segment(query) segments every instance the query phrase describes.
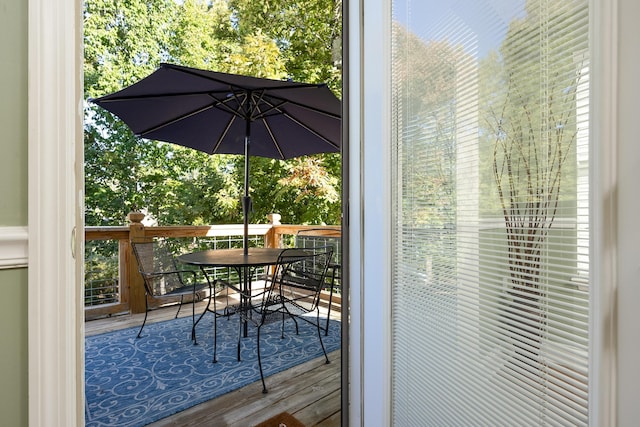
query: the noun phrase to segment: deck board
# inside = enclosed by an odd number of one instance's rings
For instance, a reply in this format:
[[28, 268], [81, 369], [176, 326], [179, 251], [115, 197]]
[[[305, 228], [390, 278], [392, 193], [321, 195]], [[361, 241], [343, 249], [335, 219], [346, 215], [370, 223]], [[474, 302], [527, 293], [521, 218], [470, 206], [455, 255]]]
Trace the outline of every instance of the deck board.
[[[326, 364], [323, 356], [266, 378], [268, 393], [262, 394], [262, 385], [259, 381], [150, 424], [149, 427], [161, 427], [178, 426], [182, 427], [215, 426], [249, 427], [272, 417], [281, 412], [289, 412], [308, 427], [330, 427], [339, 426], [341, 421], [341, 396], [340, 387], [341, 351], [337, 350], [329, 354], [330, 363]], [[144, 314], [124, 314], [85, 322], [85, 335], [92, 335], [130, 327], [140, 327], [144, 318]], [[167, 307], [154, 310], [149, 313], [147, 324], [173, 319], [178, 307]], [[192, 314], [187, 306], [181, 310], [180, 317]], [[204, 308], [204, 302], [197, 305], [196, 313]], [[339, 313], [331, 313], [334, 318], [339, 317]]]

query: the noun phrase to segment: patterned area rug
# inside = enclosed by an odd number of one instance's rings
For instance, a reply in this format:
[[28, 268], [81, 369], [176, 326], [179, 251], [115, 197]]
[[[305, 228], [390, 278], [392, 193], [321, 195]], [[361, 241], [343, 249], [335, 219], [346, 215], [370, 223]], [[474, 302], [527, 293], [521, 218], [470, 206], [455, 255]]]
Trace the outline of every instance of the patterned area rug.
[[[249, 327], [249, 337], [242, 339], [241, 362], [236, 361], [236, 347], [239, 327], [237, 317], [218, 320], [218, 363], [212, 363], [213, 341], [213, 316], [209, 313], [197, 327], [198, 345], [194, 346], [190, 339], [191, 317], [146, 325], [141, 339], [136, 339], [138, 327], [85, 338], [85, 418], [87, 426], [143, 426], [254, 382], [260, 380], [255, 337], [257, 329]], [[293, 322], [289, 319], [285, 323], [285, 339], [280, 339], [280, 322], [263, 325], [261, 336], [262, 361], [266, 377], [322, 355], [316, 329], [305, 322], [300, 322], [300, 335], [296, 335]], [[322, 336], [328, 353], [340, 347], [340, 322], [331, 321], [329, 336]]]

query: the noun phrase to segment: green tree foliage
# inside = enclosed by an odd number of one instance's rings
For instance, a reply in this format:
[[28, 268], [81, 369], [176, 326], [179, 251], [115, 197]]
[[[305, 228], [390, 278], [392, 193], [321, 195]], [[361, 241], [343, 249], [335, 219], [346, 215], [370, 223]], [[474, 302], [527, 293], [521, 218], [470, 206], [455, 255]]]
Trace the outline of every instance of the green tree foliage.
[[[283, 48], [283, 40], [267, 20], [252, 20], [248, 9], [239, 10], [226, 0], [186, 0], [182, 3], [171, 0], [87, 0], [84, 12], [85, 56], [84, 69], [86, 98], [95, 97], [118, 90], [148, 75], [163, 61], [218, 71], [278, 79], [291, 77], [310, 82], [327, 81], [335, 88], [340, 88], [340, 74], [331, 60], [332, 52], [320, 54], [322, 44], [314, 44], [313, 49], [303, 50], [305, 32], [295, 32], [286, 44], [298, 46], [295, 55]], [[85, 208], [87, 225], [123, 225], [127, 213], [135, 209], [142, 210], [162, 224], [206, 224], [243, 222], [239, 199], [242, 192], [244, 164], [242, 156], [209, 155], [172, 144], [145, 140], [135, 137], [123, 123], [109, 113], [92, 105], [87, 105], [85, 125]], [[252, 157], [250, 186], [254, 202], [253, 222], [266, 222], [266, 213], [279, 212], [288, 223], [340, 223], [340, 156], [335, 155], [319, 155], [312, 163], [297, 159], [285, 162]], [[303, 19], [289, 14], [292, 22], [279, 21], [279, 28], [290, 27], [323, 28], [334, 23], [318, 22], [329, 17], [318, 11]], [[287, 178], [304, 172], [319, 178], [304, 182]], [[289, 7], [284, 2], [272, 5], [277, 15]], [[340, 29], [338, 25], [334, 30], [339, 41]], [[305, 66], [308, 72], [299, 72]]]
[[252, 34], [258, 29], [275, 41], [282, 53], [288, 75], [291, 79], [313, 83], [326, 82], [335, 93], [340, 93], [341, 83], [341, 16], [342, 0], [229, 0], [237, 19], [239, 32], [243, 35]]
[[[393, 28], [393, 43], [397, 52], [412, 52], [411, 56], [398, 55], [393, 62], [394, 83], [393, 94], [394, 109], [398, 112], [395, 117], [397, 127], [403, 134], [405, 143], [408, 147], [400, 151], [403, 179], [403, 192], [414, 196], [403, 201], [404, 222], [418, 228], [430, 227], [439, 228], [451, 227], [455, 220], [455, 166], [457, 113], [456, 95], [460, 65], [466, 57], [461, 48], [442, 41], [425, 42], [396, 22]], [[415, 205], [405, 205], [410, 202]]]
[[430, 283], [431, 279], [440, 286], [454, 286], [451, 261], [455, 255], [456, 236], [452, 232], [456, 225], [456, 170], [457, 128], [460, 118], [459, 106], [456, 101], [461, 82], [461, 63], [468, 59], [462, 48], [447, 41], [429, 40], [422, 39], [398, 22], [393, 25], [393, 51], [397, 53], [392, 62], [393, 83], [392, 92], [394, 133], [398, 139], [398, 148], [392, 151], [395, 174], [401, 178], [397, 204], [401, 206], [401, 222], [407, 229], [403, 231], [403, 238], [408, 244], [400, 244], [398, 250], [406, 250], [405, 259], [417, 263]]
[[[267, 0], [258, 2], [250, 0], [230, 0], [238, 26], [239, 33], [244, 37], [257, 32], [275, 41], [281, 53], [287, 77], [297, 81], [313, 83], [325, 83], [341, 98], [341, 74], [342, 2], [338, 0]], [[271, 180], [251, 181], [256, 194], [273, 195], [274, 210], [282, 215], [282, 221], [286, 223], [320, 223], [337, 224], [341, 223], [340, 184], [341, 166], [339, 154], [321, 154], [313, 161], [298, 159], [272, 165], [270, 172], [279, 177], [276, 188]], [[255, 217], [262, 217], [261, 207], [254, 203]], [[304, 176], [319, 178], [311, 180], [296, 179]]]

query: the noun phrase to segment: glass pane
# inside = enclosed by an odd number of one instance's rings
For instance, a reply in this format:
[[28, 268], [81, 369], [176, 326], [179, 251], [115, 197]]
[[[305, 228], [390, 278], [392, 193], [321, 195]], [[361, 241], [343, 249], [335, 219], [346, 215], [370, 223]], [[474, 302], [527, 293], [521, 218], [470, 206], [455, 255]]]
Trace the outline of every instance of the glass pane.
[[393, 312], [393, 416], [395, 425], [587, 425], [589, 284], [588, 151], [589, 65], [587, 0], [461, 0], [454, 2], [393, 0], [392, 52], [394, 205]]

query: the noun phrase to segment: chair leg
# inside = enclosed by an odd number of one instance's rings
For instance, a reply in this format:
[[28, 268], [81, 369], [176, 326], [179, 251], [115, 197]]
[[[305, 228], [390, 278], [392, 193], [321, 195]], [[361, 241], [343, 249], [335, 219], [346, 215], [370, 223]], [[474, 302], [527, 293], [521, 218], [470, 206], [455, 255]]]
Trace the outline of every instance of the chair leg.
[[148, 305], [148, 299], [146, 293], [145, 295], [145, 316], [143, 322], [139, 331], [137, 335], [137, 338], [141, 338], [141, 334], [144, 327], [145, 326], [149, 310]]
[[[201, 315], [199, 316], [197, 321], [193, 322], [192, 329], [192, 334], [191, 338], [194, 342], [194, 345], [198, 345], [196, 335], [196, 327], [197, 325], [208, 311], [211, 303], [211, 298], [210, 298], [207, 304], [207, 305]], [[214, 301], [214, 315], [215, 313], [215, 299]], [[193, 309], [195, 314], [195, 301], [194, 303], [194, 307]]]
[[328, 336], [329, 327], [331, 314], [332, 299], [333, 291], [333, 285], [332, 283], [330, 290], [330, 296], [328, 302], [327, 314], [326, 323], [324, 327], [325, 336]]
[[326, 324], [325, 329], [325, 336], [328, 336], [331, 312], [332, 304], [332, 299], [335, 282], [336, 271], [335, 266], [332, 270], [332, 275], [330, 291], [330, 295], [328, 304], [328, 308]]
[[240, 314], [239, 317], [239, 329], [237, 347], [237, 361], [240, 362], [241, 360], [241, 341], [243, 329], [243, 325], [242, 318], [241, 319], [242, 314]]
[[[194, 342], [194, 345], [197, 345], [197, 342], [195, 334], [195, 294], [194, 292], [194, 297], [192, 300], [192, 329], [191, 338]], [[181, 306], [183, 300], [184, 296], [182, 296], [181, 299]]]
[[[214, 346], [213, 363], [217, 363], [217, 318], [219, 317], [217, 311], [217, 306], [215, 290], [215, 285], [212, 291], [210, 291], [210, 298], [206, 309], [203, 314], [208, 310], [213, 297], [214, 307], [213, 311], [214, 319]], [[213, 295], [211, 295], [211, 292], [213, 292]]]
[[179, 314], [183, 304], [184, 298], [184, 296], [181, 296], [180, 301], [180, 305], [179, 303], [178, 309], [174, 318], [174, 319], [178, 317]]
[[257, 329], [257, 345], [258, 361], [261, 378], [263, 389], [262, 393], [264, 394], [268, 393], [265, 382], [262, 364], [261, 361], [260, 339], [261, 324]]
[[218, 315], [214, 311], [214, 342], [213, 363], [217, 363], [217, 319]]
[[318, 335], [323, 352], [325, 356], [326, 361], [326, 365], [330, 363], [322, 338], [320, 323], [320, 313], [319, 308], [316, 308], [317, 314], [317, 319], [316, 323]]
[[[299, 328], [298, 323], [296, 317], [296, 316], [290, 314], [289, 312], [289, 317], [293, 319], [295, 326], [296, 331], [296, 335], [299, 335]], [[284, 320], [283, 321], [284, 323]]]

